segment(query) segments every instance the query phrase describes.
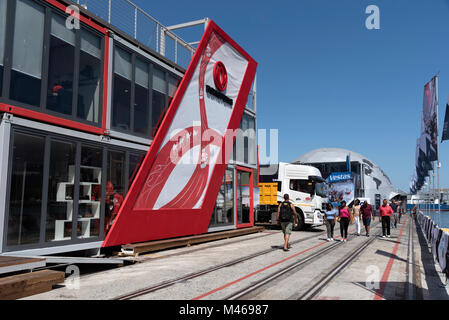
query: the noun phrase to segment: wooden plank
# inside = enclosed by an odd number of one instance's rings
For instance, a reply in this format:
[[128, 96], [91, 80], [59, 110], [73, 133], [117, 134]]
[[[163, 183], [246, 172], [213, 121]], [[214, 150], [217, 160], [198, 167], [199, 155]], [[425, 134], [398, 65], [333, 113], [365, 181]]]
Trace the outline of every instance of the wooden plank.
[[0, 256], [0, 268], [15, 265], [25, 264], [39, 262], [45, 262], [45, 258], [32, 258], [18, 257]]
[[49, 291], [51, 290], [53, 286], [65, 282], [65, 274], [64, 272], [49, 270], [43, 270], [41, 271], [16, 275], [3, 278], [0, 278], [0, 300], [13, 300]]
[[185, 246], [189, 246], [193, 244], [201, 243], [240, 236], [264, 231], [266, 229], [262, 227], [251, 227], [249, 228], [241, 229], [218, 232], [192, 236], [179, 238], [160, 240], [149, 242], [133, 244], [126, 245], [122, 247], [124, 251], [128, 251], [134, 255], [138, 255], [142, 253], [157, 251], [170, 248]]

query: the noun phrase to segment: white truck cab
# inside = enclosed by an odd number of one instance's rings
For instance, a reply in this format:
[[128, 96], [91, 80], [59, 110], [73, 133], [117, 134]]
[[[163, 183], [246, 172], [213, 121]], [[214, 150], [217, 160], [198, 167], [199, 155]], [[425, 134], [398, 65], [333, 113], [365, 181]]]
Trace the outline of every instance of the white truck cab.
[[259, 220], [267, 219], [267, 215], [269, 216], [272, 224], [277, 224], [276, 218], [277, 208], [278, 204], [284, 201], [284, 195], [288, 194], [291, 202], [293, 203], [299, 216], [299, 223], [297, 229], [302, 229], [307, 226], [318, 226], [323, 224], [324, 207], [328, 201], [327, 196], [327, 186], [318, 169], [312, 166], [286, 163], [279, 163], [276, 173], [264, 175], [267, 171], [261, 166], [261, 188], [264, 188], [264, 184], [268, 185], [277, 184], [276, 202], [272, 196], [271, 200], [267, 200], [267, 193], [261, 191], [261, 196], [259, 208], [257, 216]]

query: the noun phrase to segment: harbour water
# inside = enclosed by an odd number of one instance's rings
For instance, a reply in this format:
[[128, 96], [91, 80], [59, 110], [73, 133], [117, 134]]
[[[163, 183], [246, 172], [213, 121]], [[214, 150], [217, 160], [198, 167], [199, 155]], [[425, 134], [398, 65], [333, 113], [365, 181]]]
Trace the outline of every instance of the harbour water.
[[449, 211], [441, 211], [441, 215], [439, 218], [438, 211], [428, 211], [422, 210], [423, 213], [427, 216], [428, 216], [437, 224], [442, 228], [449, 228]]

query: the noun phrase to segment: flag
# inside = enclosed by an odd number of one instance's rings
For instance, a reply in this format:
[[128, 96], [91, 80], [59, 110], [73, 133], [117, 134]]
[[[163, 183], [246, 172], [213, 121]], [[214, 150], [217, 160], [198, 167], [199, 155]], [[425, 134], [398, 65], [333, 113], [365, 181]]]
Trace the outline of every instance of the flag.
[[418, 140], [418, 148], [417, 165], [420, 171], [424, 177], [427, 177], [429, 171], [433, 170], [433, 166], [430, 154], [431, 154], [429, 141], [425, 135], [421, 135], [419, 139]]
[[422, 118], [422, 122], [421, 135], [425, 137], [425, 139], [429, 141], [429, 148], [427, 148], [427, 157], [429, 161], [438, 161], [438, 98], [437, 79], [436, 75], [432, 80], [425, 85], [424, 92], [424, 96]]
[[440, 142], [446, 141], [444, 140], [449, 140], [449, 100], [448, 103], [446, 105], [446, 111], [444, 123], [442, 137], [442, 141]]

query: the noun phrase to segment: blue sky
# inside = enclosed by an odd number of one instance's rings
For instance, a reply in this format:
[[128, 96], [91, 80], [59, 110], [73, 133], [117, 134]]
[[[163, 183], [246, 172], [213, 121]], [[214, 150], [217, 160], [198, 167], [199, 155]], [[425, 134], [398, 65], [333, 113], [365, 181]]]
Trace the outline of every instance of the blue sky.
[[[344, 148], [361, 153], [382, 167], [396, 187], [408, 191], [409, 182], [415, 163], [415, 145], [419, 136], [424, 84], [440, 71], [439, 94], [440, 103], [439, 110], [440, 129], [443, 124], [445, 108], [449, 93], [449, 0], [374, 0], [368, 1], [354, 0], [238, 1], [172, 1], [168, 3], [161, 1], [135, 0], [136, 4], [146, 10], [163, 24], [168, 25], [210, 17], [258, 61], [258, 128], [280, 128], [279, 160], [288, 162], [311, 150], [324, 147]], [[441, 172], [441, 185], [449, 188], [449, 140], [440, 146]], [[365, 29], [366, 7], [373, 4], [380, 8], [380, 30]], [[200, 28], [181, 35], [189, 41], [199, 40]]]

